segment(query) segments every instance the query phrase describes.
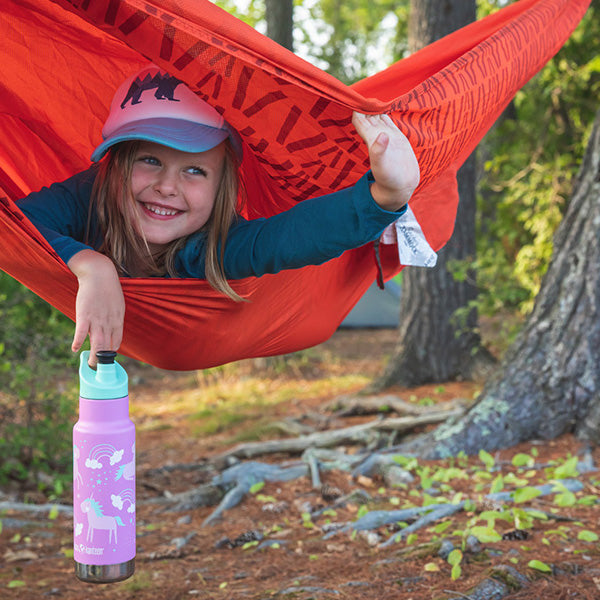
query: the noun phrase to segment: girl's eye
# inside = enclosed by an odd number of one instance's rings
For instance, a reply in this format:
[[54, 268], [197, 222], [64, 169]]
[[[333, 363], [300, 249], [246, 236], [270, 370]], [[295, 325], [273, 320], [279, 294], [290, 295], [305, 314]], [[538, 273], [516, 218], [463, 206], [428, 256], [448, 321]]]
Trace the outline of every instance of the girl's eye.
[[193, 175], [206, 176], [207, 174], [206, 170], [200, 167], [188, 167], [187, 172]]
[[150, 165], [160, 165], [160, 163], [159, 159], [153, 156], [149, 155], [143, 155], [139, 157], [138, 158], [139, 161]]

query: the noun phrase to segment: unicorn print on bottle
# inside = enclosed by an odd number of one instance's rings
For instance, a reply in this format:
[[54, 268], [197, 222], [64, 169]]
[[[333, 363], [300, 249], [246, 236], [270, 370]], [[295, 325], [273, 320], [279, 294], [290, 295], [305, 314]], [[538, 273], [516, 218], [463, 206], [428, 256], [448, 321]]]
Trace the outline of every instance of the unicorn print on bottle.
[[80, 451], [78, 447], [74, 444], [73, 451], [73, 479], [74, 489], [78, 485], [83, 485], [83, 480], [82, 476], [79, 471], [78, 461], [80, 457]]
[[135, 442], [129, 445], [130, 453], [118, 444], [105, 443], [93, 444], [92, 436], [87, 436], [78, 440], [78, 445], [73, 444], [75, 485], [78, 489], [74, 491], [77, 501], [74, 506], [76, 515], [74, 531], [75, 537], [75, 547], [86, 554], [97, 556], [106, 556], [117, 550], [120, 529], [130, 526], [135, 523], [135, 490], [131, 485], [135, 480]]
[[109, 534], [109, 544], [114, 539], [114, 543], [117, 544], [117, 530], [118, 526], [124, 526], [124, 524], [119, 516], [110, 516], [104, 515], [102, 506], [92, 498], [88, 498], [81, 503], [81, 510], [87, 515], [88, 521], [88, 525], [86, 538], [86, 542], [92, 543], [95, 530], [106, 530]]
[[133, 574], [136, 543], [135, 486], [135, 427], [129, 418], [127, 380], [126, 372], [114, 360], [115, 352], [97, 352], [98, 364], [95, 371], [87, 363], [88, 352], [82, 352], [80, 366], [80, 389], [79, 420], [73, 429], [74, 482], [73, 489], [75, 570], [77, 577], [84, 581], [104, 583], [123, 580]]
[[133, 444], [131, 449], [133, 458], [131, 461], [121, 466], [118, 471], [115, 480], [117, 481], [122, 478], [129, 481], [133, 480], [135, 477], [135, 444]]

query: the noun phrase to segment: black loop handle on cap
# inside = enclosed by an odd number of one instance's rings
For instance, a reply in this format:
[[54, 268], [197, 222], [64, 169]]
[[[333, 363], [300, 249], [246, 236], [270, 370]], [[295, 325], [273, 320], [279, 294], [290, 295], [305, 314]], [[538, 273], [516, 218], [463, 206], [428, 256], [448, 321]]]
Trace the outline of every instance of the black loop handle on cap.
[[114, 351], [99, 351], [95, 353], [99, 364], [113, 364], [115, 359], [118, 353]]

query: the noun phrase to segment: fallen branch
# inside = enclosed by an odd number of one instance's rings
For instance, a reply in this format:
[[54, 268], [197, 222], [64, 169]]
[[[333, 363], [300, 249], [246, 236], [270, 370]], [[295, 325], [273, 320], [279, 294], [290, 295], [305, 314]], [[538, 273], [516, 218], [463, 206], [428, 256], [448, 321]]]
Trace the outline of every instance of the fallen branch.
[[424, 415], [435, 412], [453, 411], [457, 409], [463, 409], [469, 403], [463, 399], [456, 399], [451, 401], [439, 403], [433, 407], [420, 405], [405, 401], [394, 395], [381, 395], [361, 397], [344, 395], [336, 398], [325, 408], [334, 412], [334, 416], [339, 417], [345, 417], [372, 414], [379, 414], [383, 412], [394, 412], [401, 415], [414, 416]]
[[435, 509], [420, 518], [410, 525], [406, 526], [402, 531], [391, 537], [385, 542], [379, 545], [381, 547], [386, 547], [399, 540], [404, 539], [411, 533], [429, 525], [463, 510], [466, 502], [462, 501], [457, 504], [448, 504], [436, 505]]
[[146, 500], [144, 504], [153, 505], [162, 505], [166, 504], [171, 505], [166, 512], [185, 511], [193, 510], [200, 507], [212, 506], [221, 501], [225, 493], [223, 489], [217, 486], [210, 484], [204, 484], [190, 490], [176, 494], [166, 493], [162, 497]]
[[61, 513], [67, 515], [73, 515], [73, 506], [54, 504], [42, 504], [40, 505], [15, 502], [2, 501], [4, 502], [0, 502], [0, 511], [11, 511], [23, 513], [27, 513], [42, 514], [54, 512], [55, 513]]
[[[361, 531], [374, 529], [401, 521], [411, 520], [424, 513], [428, 513], [407, 527], [398, 532], [380, 546], [385, 547], [403, 539], [413, 532], [449, 515], [463, 510], [466, 504], [465, 500], [455, 504], [441, 503], [432, 505], [387, 511], [371, 511], [356, 521], [344, 525], [327, 534], [323, 539], [328, 539], [334, 535], [351, 531]], [[513, 501], [514, 492], [500, 492], [486, 495], [484, 499], [509, 503]], [[560, 480], [566, 489], [574, 493], [582, 490], [584, 486], [582, 482], [574, 479]], [[556, 491], [554, 484], [545, 484], [535, 487], [540, 493], [537, 497], [548, 495]]]
[[276, 465], [252, 462], [248, 462], [231, 467], [219, 475], [213, 478], [212, 484], [229, 490], [225, 495], [216, 509], [203, 521], [203, 526], [212, 524], [220, 518], [223, 512], [238, 505], [249, 491], [253, 485], [265, 481], [283, 482], [307, 475], [308, 467], [304, 464], [295, 464], [286, 468]]
[[506, 565], [500, 565], [491, 569], [488, 576], [465, 594], [460, 593], [457, 597], [457, 592], [447, 591], [446, 592], [454, 595], [450, 598], [458, 598], [466, 600], [486, 600], [490, 599], [499, 600], [507, 596], [511, 593], [524, 587], [529, 584], [529, 580], [515, 569], [514, 567]]
[[218, 462], [233, 458], [241, 458], [248, 459], [264, 455], [277, 453], [300, 454], [309, 448], [328, 448], [346, 444], [368, 445], [377, 441], [378, 435], [382, 432], [405, 432], [421, 426], [440, 423], [451, 417], [458, 417], [463, 413], [462, 409], [456, 409], [452, 411], [432, 412], [419, 416], [382, 419], [344, 428], [315, 433], [300, 437], [241, 444], [213, 459]]

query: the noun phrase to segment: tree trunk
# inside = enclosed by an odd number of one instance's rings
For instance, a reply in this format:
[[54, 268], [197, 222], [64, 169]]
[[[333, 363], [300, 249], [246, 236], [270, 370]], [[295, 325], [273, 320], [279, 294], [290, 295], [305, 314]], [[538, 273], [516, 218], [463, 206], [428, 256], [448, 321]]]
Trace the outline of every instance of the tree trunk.
[[409, 52], [414, 52], [468, 24], [476, 19], [476, 0], [411, 0], [408, 29]]
[[[460, 200], [454, 233], [451, 240], [438, 254], [438, 263], [434, 269], [407, 267], [403, 272], [398, 345], [383, 374], [369, 386], [369, 391], [377, 391], [396, 384], [411, 386], [432, 382], [464, 378], [469, 379], [486, 373], [492, 361], [490, 354], [483, 348], [476, 328], [478, 320], [477, 311], [468, 304], [477, 297], [474, 272], [465, 281], [455, 281], [448, 269], [450, 261], [473, 259], [475, 255], [476, 159], [473, 153], [458, 172], [457, 179]], [[409, 47], [412, 53], [476, 19], [475, 0], [411, 0], [409, 26]], [[463, 315], [458, 320], [455, 312], [462, 308]]]
[[289, 50], [293, 52], [293, 0], [266, 0], [265, 7], [265, 13], [267, 25], [267, 36]]
[[544, 279], [533, 310], [517, 339], [508, 351], [500, 369], [487, 383], [477, 404], [457, 423], [448, 423], [406, 445], [406, 449], [430, 458], [455, 455], [462, 450], [469, 454], [477, 453], [481, 449], [492, 450], [511, 446], [530, 439], [551, 439], [567, 432], [575, 432], [580, 438], [597, 443], [600, 438], [600, 268], [600, 110], [596, 118], [588, 146], [569, 206], [555, 236], [553, 258]]

